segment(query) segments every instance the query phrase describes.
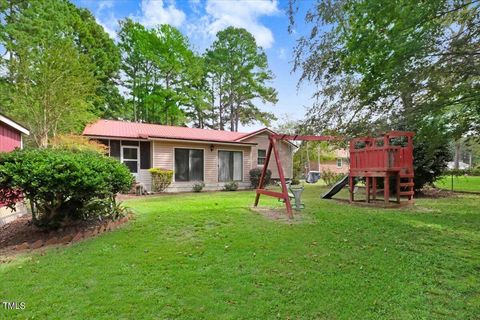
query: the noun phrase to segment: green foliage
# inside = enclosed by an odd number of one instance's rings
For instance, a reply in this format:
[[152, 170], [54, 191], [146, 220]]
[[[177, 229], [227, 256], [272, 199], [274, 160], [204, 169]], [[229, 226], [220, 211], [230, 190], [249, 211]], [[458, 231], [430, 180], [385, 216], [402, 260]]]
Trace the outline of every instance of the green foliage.
[[252, 34], [242, 28], [228, 27], [217, 33], [216, 39], [205, 55], [209, 80], [213, 98], [211, 102], [213, 105], [217, 102], [218, 115], [216, 120], [218, 129], [224, 129], [227, 125], [231, 131], [238, 131], [239, 124], [248, 125], [256, 121], [267, 125], [275, 118], [273, 114], [263, 112], [255, 105], [254, 100], [259, 99], [263, 102], [277, 103], [277, 91], [267, 84], [274, 78], [268, 67], [267, 56], [262, 48], [258, 46]]
[[36, 146], [46, 147], [50, 138], [62, 132], [81, 132], [85, 124], [93, 119], [94, 115], [91, 111], [92, 105], [89, 101], [95, 96], [96, 82], [91, 67], [86, 57], [78, 52], [68, 41], [58, 40], [37, 53], [29, 51], [22, 54], [21, 59], [10, 62], [13, 73], [16, 79], [11, 88], [8, 95], [10, 103], [10, 114], [27, 123]]
[[447, 163], [452, 157], [448, 144], [450, 139], [446, 126], [440, 119], [433, 119], [432, 120], [422, 122], [418, 128], [415, 136], [413, 140], [414, 148], [414, 177], [415, 189], [418, 190], [427, 184], [432, 184], [442, 173], [446, 169]]
[[[237, 132], [239, 123], [247, 125], [257, 120], [266, 124], [275, 117], [271, 114], [262, 111], [253, 103], [257, 101], [276, 103], [276, 91], [266, 84], [274, 78], [269, 69], [265, 52], [256, 45], [254, 37], [244, 29], [228, 28], [220, 32], [211, 50], [214, 54], [199, 55], [193, 51], [187, 37], [177, 29], [166, 24], [148, 28], [128, 18], [120, 22], [118, 46], [96, 21], [94, 15], [87, 9], [79, 8], [67, 0], [48, 0], [26, 1], [2, 0], [0, 4], [0, 47], [4, 51], [0, 58], [0, 66], [4, 71], [0, 77], [0, 110], [22, 121], [31, 128], [33, 143], [38, 146], [47, 146], [50, 138], [62, 133], [80, 133], [86, 123], [95, 117], [123, 119], [173, 125], [185, 125], [190, 122], [194, 127], [224, 129], [226, 122], [230, 121], [230, 129]], [[217, 100], [220, 108], [214, 108]], [[119, 91], [126, 92], [126, 98]]]
[[[257, 188], [259, 184], [261, 175], [263, 170], [263, 168], [259, 167], [255, 167], [257, 168], [254, 168], [249, 171], [249, 175], [252, 189], [253, 188]], [[267, 169], [265, 176], [265, 180], [264, 185], [266, 186], [270, 184], [271, 176], [272, 173], [270, 169]]]
[[[416, 131], [414, 157], [416, 188], [421, 188], [424, 184], [433, 182], [444, 169], [446, 161], [450, 160], [447, 147], [451, 139], [456, 141], [466, 134], [478, 136], [480, 119], [478, 74], [470, 70], [480, 70], [480, 61], [477, 57], [480, 16], [480, 2], [438, 0], [419, 2], [412, 0], [400, 1], [360, 0], [326, 1], [318, 0], [309, 8], [305, 20], [311, 27], [311, 33], [300, 37], [295, 53], [295, 70], [302, 71], [301, 81], [312, 81], [318, 86], [317, 97], [321, 97], [308, 113], [307, 125], [317, 132], [327, 128], [338, 130], [349, 136], [376, 134], [393, 129], [404, 129]], [[290, 16], [293, 23], [296, 1], [291, 0]]]
[[449, 169], [445, 170], [443, 174], [447, 176], [480, 176], [480, 168], [473, 168], [471, 169]]
[[321, 178], [328, 186], [332, 186], [333, 185], [341, 179], [344, 175], [345, 174], [340, 173], [336, 173], [330, 170], [322, 170], [321, 174]]
[[176, 125], [184, 125], [187, 115], [194, 119], [201, 118], [204, 110], [209, 107], [205, 100], [208, 96], [203, 85], [203, 60], [194, 54], [187, 39], [178, 29], [165, 24], [153, 29], [148, 29], [130, 19], [126, 19], [120, 22], [121, 28], [119, 35], [120, 40], [119, 45], [123, 56], [122, 69], [127, 77], [125, 81], [125, 85], [129, 93], [129, 98], [128, 102], [132, 109], [131, 113], [124, 115], [136, 121], [141, 120], [153, 123]]
[[291, 181], [291, 185], [300, 185], [300, 180], [296, 178], [293, 178]]
[[192, 191], [197, 192], [201, 192], [205, 186], [206, 185], [202, 182], [197, 182], [195, 183], [194, 183], [192, 187]]
[[162, 192], [172, 183], [173, 179], [173, 171], [159, 168], [153, 168], [149, 169], [150, 174], [151, 172], [152, 178], [152, 188], [154, 192]]
[[225, 191], [234, 191], [238, 190], [238, 183], [235, 181], [232, 181], [225, 183], [223, 189]]
[[8, 113], [25, 122], [31, 129], [36, 146], [47, 146], [48, 138], [60, 133], [81, 132], [85, 124], [95, 116], [108, 117], [112, 115], [115, 109], [122, 105], [121, 98], [115, 83], [118, 76], [120, 57], [118, 48], [88, 10], [78, 8], [66, 0], [40, 0], [36, 1], [6, 1], [0, 4], [0, 14], [4, 19], [5, 23], [0, 30], [0, 41], [8, 58], [0, 61], [6, 71], [3, 75], [2, 89]]
[[[76, 151], [44, 148], [46, 149], [17, 150], [11, 153], [1, 155], [0, 162], [0, 187], [21, 190], [32, 206], [32, 220], [37, 226], [48, 229], [57, 227], [63, 222], [70, 219], [84, 219], [94, 216], [109, 214], [115, 205], [115, 198], [117, 193], [128, 191], [132, 185], [133, 177], [125, 166], [113, 159], [102, 155], [96, 152], [84, 151]], [[89, 210], [95, 201], [102, 201], [104, 210]]]
[[50, 147], [56, 149], [66, 149], [76, 151], [92, 151], [97, 152], [103, 154], [108, 154], [108, 147], [100, 142], [96, 141], [84, 136], [72, 134], [66, 134], [64, 135], [58, 135], [53, 138], [50, 143]]
[[316, 163], [319, 163], [335, 161], [337, 158], [334, 148], [342, 148], [346, 147], [344, 143], [340, 143], [313, 141], [303, 141], [299, 146], [296, 151], [293, 155], [293, 167], [294, 177], [304, 177], [311, 167], [309, 167], [314, 161], [314, 169], [318, 168]]
[[[423, 1], [420, 6], [417, 0], [397, 1], [363, 0], [324, 1], [317, 0], [308, 8], [305, 19], [312, 31], [307, 35], [301, 36], [295, 49], [295, 70], [302, 70], [301, 81], [314, 81], [320, 90], [315, 94], [322, 99], [309, 112], [309, 121], [319, 128], [334, 126], [354, 133], [378, 129], [371, 123], [381, 123], [402, 113], [410, 121], [415, 121], [427, 115], [443, 115], [449, 118], [452, 128], [461, 133], [477, 130], [480, 117], [478, 90], [479, 86], [478, 75], [469, 71], [480, 69], [480, 60], [475, 58], [478, 46], [480, 15], [478, 2], [437, 0]], [[294, 22], [296, 0], [291, 0], [290, 19]]]

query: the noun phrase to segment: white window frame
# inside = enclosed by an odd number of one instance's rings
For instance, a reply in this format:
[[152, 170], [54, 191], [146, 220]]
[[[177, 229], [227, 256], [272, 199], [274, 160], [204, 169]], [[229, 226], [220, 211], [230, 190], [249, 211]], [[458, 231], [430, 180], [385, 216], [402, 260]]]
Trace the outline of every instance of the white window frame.
[[[132, 172], [130, 173], [137, 177], [139, 176], [140, 168], [140, 148], [139, 146], [121, 145], [120, 159], [122, 164], [124, 163], [124, 160], [129, 161], [137, 161], [137, 171], [136, 173]], [[137, 150], [137, 159], [124, 158], [124, 152], [122, 151], [126, 148], [138, 149]]]
[[232, 181], [239, 182], [244, 182], [245, 167], [244, 152], [243, 150], [227, 149], [219, 149], [218, 148], [216, 157], [217, 161], [217, 171], [216, 178], [218, 183], [226, 183], [230, 181], [220, 181], [219, 178], [219, 164], [220, 166], [219, 159], [219, 153], [220, 151], [235, 152], [241, 152], [242, 156], [241, 158], [242, 160], [242, 179], [240, 180], [234, 180]]
[[[263, 167], [265, 162], [266, 162], [267, 153], [267, 149], [257, 149], [257, 166], [262, 167]], [[265, 151], [265, 157], [261, 157], [264, 159], [264, 163], [263, 164], [259, 164], [259, 158], [260, 160], [259, 151], [261, 150]]]
[[336, 161], [337, 168], [342, 168], [343, 164], [343, 159], [341, 158], [337, 158]]

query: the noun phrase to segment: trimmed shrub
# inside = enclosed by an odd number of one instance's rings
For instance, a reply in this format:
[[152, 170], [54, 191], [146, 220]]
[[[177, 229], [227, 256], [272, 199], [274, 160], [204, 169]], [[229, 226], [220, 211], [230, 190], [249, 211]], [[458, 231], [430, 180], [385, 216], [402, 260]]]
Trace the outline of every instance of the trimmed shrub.
[[[133, 177], [126, 166], [113, 159], [92, 151], [77, 151], [48, 148], [44, 149], [19, 150], [0, 155], [0, 188], [4, 189], [8, 188], [21, 191], [29, 202], [32, 210], [32, 221], [36, 226], [47, 229], [56, 228], [67, 220], [84, 219], [94, 216], [102, 216], [112, 212], [116, 206], [115, 199], [117, 192], [128, 192], [133, 182]], [[89, 210], [89, 206], [96, 201], [103, 201], [103, 210]]]
[[225, 183], [224, 187], [224, 191], [236, 191], [238, 188], [238, 183], [234, 181], [230, 181], [230, 182]]
[[300, 185], [300, 180], [296, 178], [293, 178], [291, 181], [291, 185]]
[[[250, 180], [252, 188], [257, 188], [259, 183], [263, 168], [257, 167], [252, 169], [249, 172]], [[267, 169], [265, 179], [265, 185], [269, 185], [270, 184], [271, 176], [272, 173], [270, 169]]]
[[201, 192], [205, 186], [206, 185], [202, 182], [197, 182], [193, 184], [192, 189], [193, 192]]
[[344, 176], [344, 174], [338, 173], [336, 173], [332, 171], [327, 169], [328, 170], [323, 170], [321, 173], [321, 177], [325, 183], [329, 186], [331, 186], [334, 184]]
[[151, 172], [152, 178], [152, 188], [154, 192], [162, 192], [172, 183], [173, 177], [173, 171], [159, 168], [153, 168], [149, 169], [150, 174]]

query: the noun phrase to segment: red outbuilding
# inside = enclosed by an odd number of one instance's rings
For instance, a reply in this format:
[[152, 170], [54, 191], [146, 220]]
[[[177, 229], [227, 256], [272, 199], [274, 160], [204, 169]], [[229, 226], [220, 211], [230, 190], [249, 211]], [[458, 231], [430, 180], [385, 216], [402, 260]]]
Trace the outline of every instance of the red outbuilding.
[[12, 151], [17, 148], [22, 148], [23, 146], [22, 134], [29, 135], [29, 131], [27, 129], [6, 116], [0, 114], [0, 152], [8, 152]]

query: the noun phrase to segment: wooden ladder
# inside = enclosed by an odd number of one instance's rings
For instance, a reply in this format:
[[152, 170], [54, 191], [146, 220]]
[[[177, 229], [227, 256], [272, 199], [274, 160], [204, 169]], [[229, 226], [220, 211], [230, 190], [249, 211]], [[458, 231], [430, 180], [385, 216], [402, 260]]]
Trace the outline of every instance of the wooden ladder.
[[[399, 193], [400, 196], [406, 196], [408, 197], [408, 201], [412, 201], [413, 200], [414, 190], [414, 179], [413, 181], [414, 175], [415, 174], [411, 173], [400, 172], [400, 187], [401, 191]], [[408, 190], [403, 190], [406, 188]]]

